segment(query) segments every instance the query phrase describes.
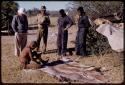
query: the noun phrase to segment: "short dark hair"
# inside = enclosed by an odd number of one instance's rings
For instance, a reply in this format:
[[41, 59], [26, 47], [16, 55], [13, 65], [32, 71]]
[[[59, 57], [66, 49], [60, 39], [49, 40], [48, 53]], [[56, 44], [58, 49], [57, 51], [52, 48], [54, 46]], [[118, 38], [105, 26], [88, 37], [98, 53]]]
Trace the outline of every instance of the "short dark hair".
[[79, 7], [78, 7], [77, 11], [80, 11], [81, 13], [85, 13], [83, 7], [81, 6]]
[[31, 49], [33, 46], [34, 48], [37, 47], [37, 42], [35, 41], [31, 41], [30, 44]]
[[62, 15], [63, 14], [65, 13], [64, 9], [60, 9], [59, 11]]

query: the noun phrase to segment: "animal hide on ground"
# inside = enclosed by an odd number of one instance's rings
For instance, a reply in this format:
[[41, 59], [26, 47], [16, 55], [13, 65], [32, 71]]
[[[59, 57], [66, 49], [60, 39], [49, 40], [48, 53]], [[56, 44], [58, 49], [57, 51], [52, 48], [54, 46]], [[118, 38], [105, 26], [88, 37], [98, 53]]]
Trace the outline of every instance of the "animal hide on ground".
[[61, 81], [75, 81], [87, 83], [103, 83], [107, 82], [107, 79], [105, 75], [103, 75], [103, 74], [99, 68], [97, 68], [90, 66], [81, 65], [76, 62], [70, 62], [68, 63], [60, 64], [52, 66], [46, 66], [45, 68], [41, 68], [40, 70], [45, 72], [49, 74], [50, 74], [50, 75], [55, 77]]
[[[55, 65], [54, 66], [54, 62], [53, 65], [49, 65], [43, 68], [37, 70], [42, 71], [47, 73], [51, 76], [52, 76], [57, 79], [61, 81], [71, 82], [74, 81], [84, 83], [107, 83], [108, 81], [108, 76], [104, 75], [102, 70], [100, 69], [102, 68], [97, 68], [93, 66], [88, 66], [82, 65], [76, 62], [69, 62], [65, 63], [62, 61], [57, 61], [55, 62], [59, 64]], [[29, 72], [32, 72], [30, 68]], [[28, 72], [28, 70], [24, 70], [27, 72]]]

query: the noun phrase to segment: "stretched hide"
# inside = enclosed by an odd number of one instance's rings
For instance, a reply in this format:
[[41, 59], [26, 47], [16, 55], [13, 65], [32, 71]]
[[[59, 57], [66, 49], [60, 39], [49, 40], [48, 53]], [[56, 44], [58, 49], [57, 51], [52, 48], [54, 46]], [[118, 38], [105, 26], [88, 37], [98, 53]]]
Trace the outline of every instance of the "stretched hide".
[[108, 40], [111, 47], [114, 51], [121, 52], [123, 51], [123, 29], [120, 29], [115, 27], [110, 24], [102, 24], [95, 30], [100, 33], [106, 37], [107, 37]]
[[[76, 62], [67, 62], [69, 63], [64, 63], [60, 64], [62, 63], [59, 64], [59, 63], [56, 65], [50, 65], [40, 69], [38, 69], [39, 73], [41, 71], [48, 73], [51, 77], [52, 76], [57, 79], [61, 81], [65, 81], [69, 82], [73, 81], [85, 83], [107, 83], [109, 79], [108, 76], [104, 75], [101, 69], [100, 71], [100, 68], [97, 68], [93, 66], [89, 66], [81, 65]], [[27, 72], [32, 73], [31, 69], [29, 70], [25, 70], [26, 74]]]
[[97, 70], [95, 67], [87, 66], [83, 66], [75, 62], [70, 62], [68, 63], [60, 64], [53, 66], [48, 66], [44, 68], [41, 68], [42, 71], [46, 72], [52, 76], [53, 76], [60, 80], [61, 81], [75, 81], [87, 83], [103, 83], [107, 82], [106, 77], [105, 79], [106, 75], [105, 77], [99, 69], [98, 69], [100, 71], [97, 71]]

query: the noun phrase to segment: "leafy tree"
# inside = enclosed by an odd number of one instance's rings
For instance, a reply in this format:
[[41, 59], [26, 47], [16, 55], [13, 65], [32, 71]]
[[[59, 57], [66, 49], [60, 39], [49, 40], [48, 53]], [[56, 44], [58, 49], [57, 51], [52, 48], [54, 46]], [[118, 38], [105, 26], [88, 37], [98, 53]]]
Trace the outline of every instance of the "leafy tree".
[[117, 12], [118, 13], [119, 13], [123, 14], [123, 10], [124, 6], [123, 8], [124, 3], [121, 1], [74, 1], [69, 4], [71, 4], [70, 7], [75, 8], [77, 8], [79, 6], [83, 6], [84, 9], [87, 14], [88, 15], [93, 18], [95, 19], [95, 18], [103, 16], [110, 15]]
[[12, 1], [2, 1], [1, 6], [1, 20], [2, 18], [1, 22], [1, 26], [2, 24], [1, 30], [7, 30], [11, 29], [11, 23], [13, 16], [14, 15], [15, 15], [17, 10], [19, 6], [16, 2]]

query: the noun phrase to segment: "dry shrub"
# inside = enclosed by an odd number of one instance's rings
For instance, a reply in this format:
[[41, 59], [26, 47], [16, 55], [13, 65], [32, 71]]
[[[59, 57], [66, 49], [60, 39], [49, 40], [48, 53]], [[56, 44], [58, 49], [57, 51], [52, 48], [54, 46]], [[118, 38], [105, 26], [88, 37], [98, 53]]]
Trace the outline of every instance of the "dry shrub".
[[107, 39], [106, 37], [96, 31], [97, 26], [93, 25], [95, 26], [89, 28], [89, 31], [87, 35], [87, 46], [88, 54], [95, 54], [95, 55], [99, 54], [103, 54], [107, 52], [110, 52], [111, 49]]
[[72, 8], [72, 9], [76, 9], [79, 7], [77, 6], [82, 6], [87, 14], [87, 15], [91, 16], [91, 18], [95, 19], [99, 17], [104, 16], [110, 15], [114, 13], [119, 13], [120, 15], [119, 17], [123, 17], [121, 15], [124, 15], [123, 14], [123, 10], [124, 6], [123, 8], [124, 4], [122, 1], [75, 1], [70, 4]]

